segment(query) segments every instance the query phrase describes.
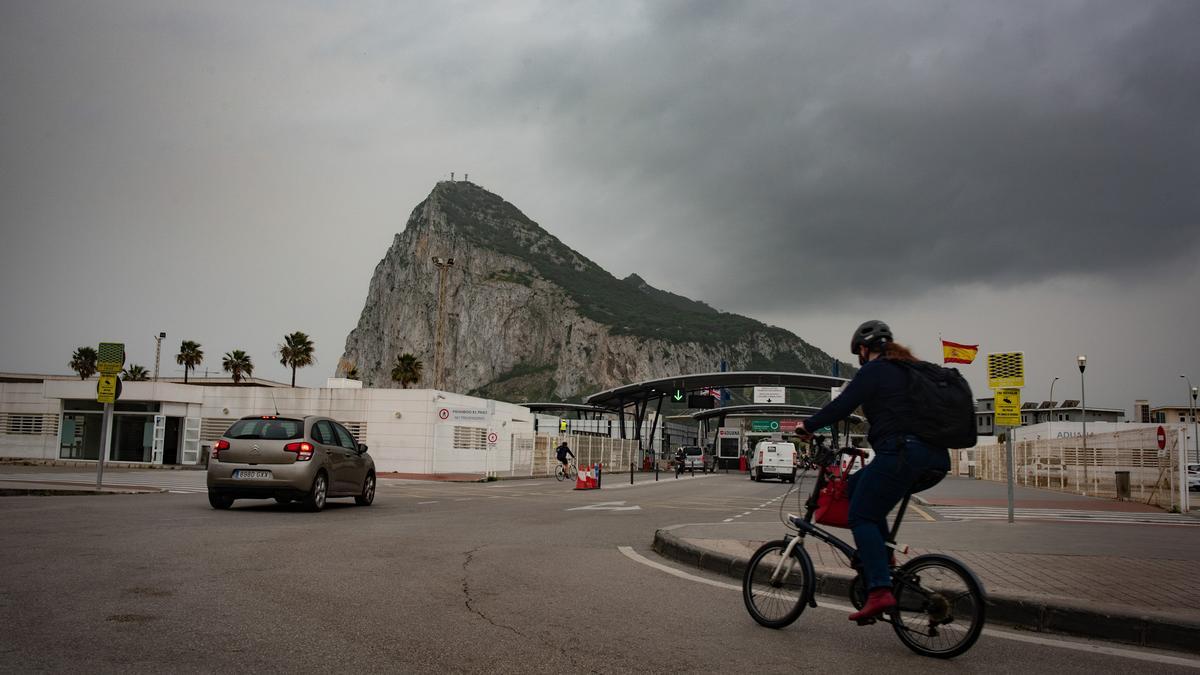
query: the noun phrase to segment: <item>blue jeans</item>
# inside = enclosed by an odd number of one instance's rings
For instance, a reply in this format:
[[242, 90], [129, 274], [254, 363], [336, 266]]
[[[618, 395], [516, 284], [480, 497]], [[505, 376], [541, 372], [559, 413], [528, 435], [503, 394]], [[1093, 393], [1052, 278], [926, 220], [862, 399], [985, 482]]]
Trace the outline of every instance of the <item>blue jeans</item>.
[[874, 459], [863, 469], [851, 476], [848, 485], [850, 497], [849, 526], [853, 533], [867, 589], [890, 588], [889, 553], [886, 544], [889, 532], [888, 515], [906, 495], [932, 487], [940, 482], [941, 476], [931, 475], [932, 471], [948, 472], [950, 467], [948, 451], [928, 445], [914, 436], [905, 436], [886, 440], [876, 449]]

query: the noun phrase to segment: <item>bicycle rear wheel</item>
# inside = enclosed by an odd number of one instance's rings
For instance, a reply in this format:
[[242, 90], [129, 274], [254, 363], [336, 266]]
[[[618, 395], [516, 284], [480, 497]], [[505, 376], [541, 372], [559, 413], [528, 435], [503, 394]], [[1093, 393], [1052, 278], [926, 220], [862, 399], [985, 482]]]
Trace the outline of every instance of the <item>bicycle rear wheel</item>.
[[977, 640], [985, 624], [985, 595], [981, 584], [965, 565], [948, 556], [933, 554], [915, 557], [896, 571], [893, 586], [897, 602], [892, 625], [900, 640], [916, 653], [937, 658], [951, 658], [966, 652]]
[[560, 463], [555, 470], [555, 476], [558, 481], [564, 480], [565, 476], [563, 467]]
[[812, 585], [815, 581], [811, 561], [806, 551], [798, 545], [789, 558], [784, 560], [783, 555], [789, 542], [785, 540], [774, 540], [766, 543], [755, 552], [748, 563], [743, 579], [743, 599], [748, 612], [761, 625], [771, 628], [781, 628], [791, 624], [799, 617], [812, 593]]

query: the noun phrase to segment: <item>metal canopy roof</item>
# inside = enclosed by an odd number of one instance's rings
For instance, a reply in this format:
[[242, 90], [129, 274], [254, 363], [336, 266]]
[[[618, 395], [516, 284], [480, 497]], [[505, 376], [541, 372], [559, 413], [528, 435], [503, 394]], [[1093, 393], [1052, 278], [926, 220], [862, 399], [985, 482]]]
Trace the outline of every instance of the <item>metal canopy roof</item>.
[[694, 391], [709, 387], [716, 388], [772, 385], [798, 389], [828, 392], [831, 388], [842, 386], [849, 380], [843, 378], [812, 374], [754, 371], [734, 371], [683, 375], [626, 385], [591, 395], [585, 399], [585, 403], [614, 410], [626, 405], [643, 402], [655, 398], [672, 395], [675, 390]]
[[[698, 421], [720, 417], [740, 417], [760, 415], [790, 415], [808, 417], [819, 411], [819, 407], [779, 404], [744, 404], [746, 405], [727, 406], [693, 413], [691, 417]], [[862, 422], [863, 418], [857, 415], [851, 415], [850, 420], [854, 422]]]
[[537, 403], [524, 403], [520, 405], [529, 409], [534, 412], [565, 411], [571, 412], [604, 413], [611, 413], [612, 410], [599, 406], [575, 403], [555, 402], [539, 402]]

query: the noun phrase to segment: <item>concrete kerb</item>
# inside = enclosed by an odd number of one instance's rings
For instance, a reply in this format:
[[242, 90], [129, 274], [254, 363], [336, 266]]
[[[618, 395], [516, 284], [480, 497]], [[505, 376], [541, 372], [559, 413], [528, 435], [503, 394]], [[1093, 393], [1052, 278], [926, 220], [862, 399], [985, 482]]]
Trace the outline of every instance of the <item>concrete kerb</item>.
[[[1055, 633], [1200, 654], [1200, 621], [1168, 612], [1099, 603], [1079, 602], [1056, 598], [989, 592], [987, 599], [987, 622], [1043, 633]], [[707, 549], [683, 539], [666, 528], [656, 531], [652, 549], [665, 557], [740, 580], [744, 574], [749, 558]], [[846, 601], [853, 573], [817, 571], [816, 578], [818, 594]]]

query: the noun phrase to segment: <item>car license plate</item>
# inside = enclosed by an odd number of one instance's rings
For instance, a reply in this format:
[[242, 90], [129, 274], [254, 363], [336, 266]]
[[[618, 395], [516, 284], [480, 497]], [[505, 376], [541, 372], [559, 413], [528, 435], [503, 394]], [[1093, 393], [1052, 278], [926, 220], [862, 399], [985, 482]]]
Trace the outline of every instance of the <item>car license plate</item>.
[[233, 475], [234, 479], [269, 479], [273, 476], [270, 471], [256, 470], [236, 470]]

